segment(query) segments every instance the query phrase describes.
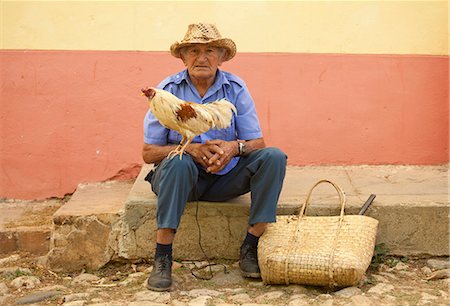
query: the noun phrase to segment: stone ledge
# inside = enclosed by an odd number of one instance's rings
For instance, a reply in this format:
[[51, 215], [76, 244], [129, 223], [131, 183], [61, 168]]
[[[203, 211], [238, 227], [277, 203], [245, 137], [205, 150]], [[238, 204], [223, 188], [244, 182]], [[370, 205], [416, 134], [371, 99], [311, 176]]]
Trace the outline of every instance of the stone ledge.
[[18, 251], [28, 252], [32, 254], [39, 255], [45, 255], [49, 250], [49, 246], [51, 231], [50, 227], [46, 226], [41, 226], [39, 227], [26, 227], [16, 228], [8, 230], [4, 230], [0, 231], [0, 254], [7, 254], [12, 253]]
[[19, 251], [28, 252], [37, 255], [45, 255], [49, 250], [52, 214], [61, 207], [61, 201], [53, 199], [49, 200], [43, 201], [0, 200], [0, 254], [7, 254]]
[[123, 205], [132, 186], [132, 182], [121, 182], [113, 181], [104, 183], [80, 184], [71, 199], [53, 215], [53, 221], [54, 227], [52, 232], [48, 257], [48, 266], [56, 271], [61, 270], [69, 271], [84, 269], [97, 269], [117, 257], [118, 236], [121, 228], [121, 216], [123, 212]]
[[[426, 254], [440, 256], [449, 254], [448, 228], [447, 171], [447, 166], [345, 166], [340, 167], [289, 167], [276, 214], [281, 215], [297, 213], [305, 200], [309, 188], [319, 179], [328, 178], [340, 185], [347, 192], [347, 201], [346, 214], [356, 214], [370, 194], [374, 193], [378, 196], [366, 214], [380, 220], [377, 243], [384, 243], [390, 254], [403, 255], [413, 255]], [[202, 245], [209, 258], [237, 259], [239, 246], [244, 236], [247, 225], [250, 198], [247, 194], [227, 203], [217, 203], [199, 202], [198, 211], [198, 221], [201, 227]], [[130, 259], [149, 258], [153, 257], [156, 229], [155, 215], [156, 209], [156, 197], [151, 191], [150, 185], [143, 179], [152, 166], [144, 165], [125, 203], [121, 236], [118, 249], [120, 257]], [[174, 257], [181, 259], [193, 259], [204, 258], [199, 246], [199, 237], [196, 216], [196, 202], [187, 204], [174, 244]], [[309, 215], [337, 214], [339, 209], [337, 194], [331, 186], [320, 186], [314, 191], [311, 206], [308, 210]]]

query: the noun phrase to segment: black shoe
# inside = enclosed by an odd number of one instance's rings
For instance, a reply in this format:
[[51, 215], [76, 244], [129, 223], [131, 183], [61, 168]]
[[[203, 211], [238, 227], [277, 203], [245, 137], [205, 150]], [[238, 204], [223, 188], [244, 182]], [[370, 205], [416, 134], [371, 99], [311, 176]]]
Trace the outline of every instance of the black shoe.
[[248, 244], [243, 244], [240, 249], [240, 258], [239, 265], [241, 272], [244, 277], [257, 278], [261, 278], [260, 270], [259, 268], [257, 256], [257, 248], [252, 246]]
[[153, 269], [147, 281], [146, 287], [151, 290], [158, 291], [167, 291], [170, 289], [172, 282], [171, 272], [172, 270], [172, 261], [170, 260], [168, 255], [164, 256], [160, 256], [155, 258]]

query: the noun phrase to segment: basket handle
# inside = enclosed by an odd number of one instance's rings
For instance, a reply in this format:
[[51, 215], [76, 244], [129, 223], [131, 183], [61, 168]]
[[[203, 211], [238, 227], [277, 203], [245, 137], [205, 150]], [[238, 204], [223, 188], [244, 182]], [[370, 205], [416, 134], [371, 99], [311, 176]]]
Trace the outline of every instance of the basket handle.
[[323, 183], [328, 183], [332, 185], [336, 190], [338, 193], [341, 206], [340, 217], [340, 221], [343, 219], [344, 215], [344, 211], [346, 203], [346, 199], [345, 192], [336, 184], [329, 180], [323, 179], [315, 183], [313, 187], [310, 190], [308, 194], [305, 202], [302, 207], [301, 211], [299, 213], [299, 221], [305, 215], [308, 204], [309, 206], [311, 196], [314, 189], [319, 185]]

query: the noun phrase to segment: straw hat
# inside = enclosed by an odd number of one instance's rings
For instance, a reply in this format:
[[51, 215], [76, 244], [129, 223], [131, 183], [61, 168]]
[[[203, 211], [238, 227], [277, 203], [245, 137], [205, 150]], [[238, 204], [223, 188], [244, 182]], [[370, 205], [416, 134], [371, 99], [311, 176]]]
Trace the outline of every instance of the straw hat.
[[197, 24], [190, 24], [186, 33], [182, 41], [180, 42], [176, 42], [170, 46], [170, 50], [172, 55], [177, 58], [180, 58], [180, 51], [182, 48], [192, 44], [208, 44], [217, 47], [223, 48], [227, 51], [225, 56], [224, 61], [228, 61], [234, 57], [236, 53], [236, 46], [232, 39], [226, 38], [222, 38], [216, 26], [212, 24], [202, 23]]

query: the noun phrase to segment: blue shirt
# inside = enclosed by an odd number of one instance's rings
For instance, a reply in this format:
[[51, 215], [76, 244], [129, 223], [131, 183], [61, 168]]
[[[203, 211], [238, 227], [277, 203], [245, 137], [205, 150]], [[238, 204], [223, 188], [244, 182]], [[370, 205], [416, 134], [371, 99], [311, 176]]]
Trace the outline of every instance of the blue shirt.
[[[253, 99], [252, 98], [244, 82], [236, 76], [230, 73], [218, 70], [214, 84], [209, 88], [204, 97], [201, 97], [189, 77], [186, 69], [163, 80], [157, 87], [170, 92], [182, 100], [203, 104], [219, 100], [224, 98], [234, 104], [237, 110], [237, 115], [233, 115], [232, 121], [229, 128], [219, 130], [213, 129], [194, 138], [192, 143], [204, 143], [208, 140], [221, 139], [221, 140], [232, 141], [237, 139], [246, 140], [261, 138], [262, 134]], [[161, 125], [149, 110], [144, 119], [144, 142], [147, 144], [164, 145], [171, 144], [179, 144], [181, 140], [181, 136], [178, 132], [168, 129]], [[228, 173], [239, 161], [239, 157], [234, 157], [222, 170], [216, 173], [220, 175]]]

